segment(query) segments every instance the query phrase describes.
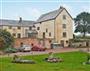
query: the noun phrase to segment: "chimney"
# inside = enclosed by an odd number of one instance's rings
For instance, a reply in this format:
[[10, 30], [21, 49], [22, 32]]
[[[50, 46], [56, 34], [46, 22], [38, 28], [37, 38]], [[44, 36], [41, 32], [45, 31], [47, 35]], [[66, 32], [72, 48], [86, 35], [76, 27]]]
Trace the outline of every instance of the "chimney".
[[19, 18], [19, 23], [23, 22], [22, 21], [22, 17]]
[[65, 7], [61, 6], [60, 5], [60, 9], [63, 9]]

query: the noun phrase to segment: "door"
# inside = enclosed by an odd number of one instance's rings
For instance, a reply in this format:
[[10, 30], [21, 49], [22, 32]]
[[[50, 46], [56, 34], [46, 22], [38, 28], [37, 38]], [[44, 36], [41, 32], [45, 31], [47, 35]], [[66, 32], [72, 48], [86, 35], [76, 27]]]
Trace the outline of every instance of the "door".
[[61, 46], [64, 47], [64, 40], [61, 40]]
[[43, 46], [45, 46], [45, 32], [43, 32]]

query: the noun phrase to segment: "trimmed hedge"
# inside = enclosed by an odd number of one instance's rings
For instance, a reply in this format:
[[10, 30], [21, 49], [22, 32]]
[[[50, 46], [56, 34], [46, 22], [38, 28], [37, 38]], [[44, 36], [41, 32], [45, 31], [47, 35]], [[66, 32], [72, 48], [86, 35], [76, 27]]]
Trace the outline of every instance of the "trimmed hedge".
[[90, 39], [70, 39], [70, 42], [90, 42]]

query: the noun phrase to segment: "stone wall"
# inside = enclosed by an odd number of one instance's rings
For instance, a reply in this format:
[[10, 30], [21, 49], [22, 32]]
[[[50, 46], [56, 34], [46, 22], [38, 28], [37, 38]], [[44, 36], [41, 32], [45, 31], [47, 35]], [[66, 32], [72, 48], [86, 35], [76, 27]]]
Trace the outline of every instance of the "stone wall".
[[[43, 44], [43, 40], [39, 40], [35, 38], [16, 38], [15, 40], [14, 47], [17, 48], [21, 47], [22, 42], [24, 45], [32, 45], [30, 44], [38, 45], [40, 43], [42, 46]], [[49, 48], [50, 48], [50, 43], [48, 39], [45, 40], [45, 45], [42, 47]]]
[[71, 44], [72, 46], [77, 47], [84, 47], [89, 46], [90, 48], [90, 41], [88, 42], [75, 42]]

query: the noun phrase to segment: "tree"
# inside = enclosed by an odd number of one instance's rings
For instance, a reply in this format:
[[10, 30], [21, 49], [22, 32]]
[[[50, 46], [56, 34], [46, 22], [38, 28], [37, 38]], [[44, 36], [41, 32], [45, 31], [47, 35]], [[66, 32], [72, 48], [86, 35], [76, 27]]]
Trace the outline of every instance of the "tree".
[[2, 37], [0, 37], [0, 49], [2, 49], [4, 44], [4, 41]]
[[9, 47], [12, 46], [13, 42], [14, 42], [14, 38], [13, 37], [8, 31], [4, 30], [0, 30], [0, 35], [1, 41], [3, 41], [2, 45], [3, 44], [2, 46], [5, 48], [5, 47]]
[[75, 24], [76, 28], [75, 31], [76, 33], [79, 32], [83, 34], [83, 37], [85, 37], [87, 33], [90, 33], [90, 13], [86, 12], [83, 12], [78, 15], [77, 16], [75, 19]]

